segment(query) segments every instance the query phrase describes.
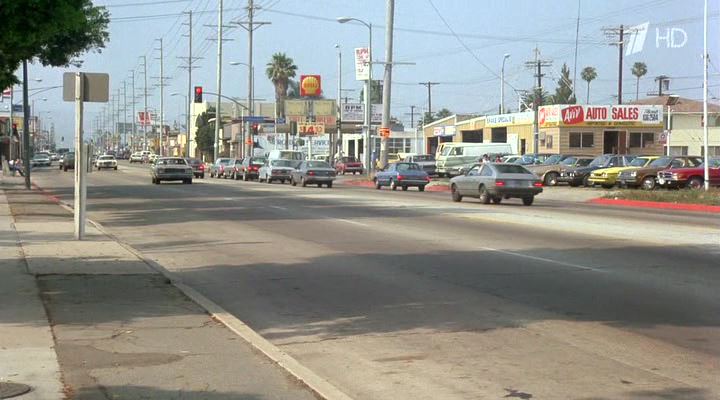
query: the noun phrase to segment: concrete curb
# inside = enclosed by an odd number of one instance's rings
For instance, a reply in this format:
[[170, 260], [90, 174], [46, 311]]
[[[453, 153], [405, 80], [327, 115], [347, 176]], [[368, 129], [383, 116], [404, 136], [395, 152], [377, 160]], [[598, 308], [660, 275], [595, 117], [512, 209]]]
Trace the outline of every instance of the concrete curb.
[[720, 213], [720, 206], [716, 206], [699, 204], [675, 203], [647, 201], [603, 198], [598, 198], [587, 201], [591, 204], [611, 206], [615, 206], [636, 208], [659, 209], [680, 211], [684, 211], [708, 213]]
[[[194, 289], [184, 283], [173, 273], [158, 263], [146, 257], [140, 252], [111, 233], [99, 223], [88, 218], [87, 222], [141, 260], [152, 269], [167, 278], [171, 284], [206, 311], [209, 315], [220, 322], [295, 378], [322, 399], [329, 400], [352, 400], [352, 398], [326, 380], [319, 376], [256, 332], [242, 321]], [[33, 183], [32, 185], [53, 201], [70, 212], [75, 212], [70, 205]]]

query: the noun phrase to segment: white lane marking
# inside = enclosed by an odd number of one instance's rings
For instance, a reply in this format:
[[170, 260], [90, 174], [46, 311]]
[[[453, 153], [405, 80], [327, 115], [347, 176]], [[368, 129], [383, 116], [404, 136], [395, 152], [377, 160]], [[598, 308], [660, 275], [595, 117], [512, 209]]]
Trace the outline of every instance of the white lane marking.
[[511, 251], [504, 250], [487, 247], [481, 247], [481, 249], [488, 251], [529, 259], [544, 262], [578, 269], [591, 271], [598, 272], [606, 272], [605, 270], [572, 263], [565, 262], [546, 258], [519, 253]]
[[359, 222], [351, 220], [338, 218], [333, 218], [331, 219], [337, 221], [361, 226], [368, 227], [369, 225]]
[[270, 205], [269, 207], [272, 208], [280, 210], [287, 211], [288, 209], [286, 207]]

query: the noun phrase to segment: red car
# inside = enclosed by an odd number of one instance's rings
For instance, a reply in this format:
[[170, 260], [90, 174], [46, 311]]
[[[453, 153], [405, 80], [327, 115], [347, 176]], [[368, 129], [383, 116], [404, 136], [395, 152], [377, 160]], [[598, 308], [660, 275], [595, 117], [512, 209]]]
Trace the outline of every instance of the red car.
[[363, 164], [354, 157], [350, 156], [351, 157], [343, 157], [336, 163], [335, 168], [337, 173], [340, 174], [352, 173], [353, 175], [357, 173], [362, 174], [363, 172]]
[[[704, 187], [704, 165], [691, 168], [677, 168], [670, 170], [659, 171], [657, 179], [660, 186], [668, 188], [677, 188], [688, 187], [692, 189], [699, 189]], [[709, 180], [711, 186], [720, 186], [720, 158], [709, 158]]]

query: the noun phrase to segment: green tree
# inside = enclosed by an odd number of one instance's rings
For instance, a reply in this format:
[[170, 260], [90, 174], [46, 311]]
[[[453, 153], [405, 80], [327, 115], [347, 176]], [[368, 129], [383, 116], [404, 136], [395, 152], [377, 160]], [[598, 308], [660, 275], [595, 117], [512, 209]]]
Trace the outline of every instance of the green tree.
[[642, 77], [647, 74], [648, 70], [646, 64], [642, 62], [635, 62], [633, 65], [631, 72], [637, 78], [636, 83], [636, 100], [640, 99], [639, 98], [639, 82], [641, 78]]
[[302, 96], [300, 96], [300, 91], [299, 82], [295, 80], [291, 79], [288, 81], [288, 85], [287, 98], [290, 99], [298, 99]]
[[214, 146], [214, 127], [215, 121], [209, 122], [210, 118], [215, 118], [215, 108], [209, 107], [207, 111], [199, 115], [196, 120], [196, 130], [195, 139], [198, 147], [203, 154], [209, 153], [212, 154]]
[[284, 101], [287, 97], [290, 79], [296, 76], [297, 67], [294, 63], [293, 59], [289, 57], [284, 53], [274, 53], [270, 61], [266, 66], [266, 74], [273, 84], [275, 89], [275, 94], [277, 110], [279, 116], [285, 116]]
[[569, 68], [566, 63], [564, 63], [561, 70], [561, 75], [557, 83], [558, 83], [553, 100], [554, 104], [576, 104], [576, 98], [573, 93], [573, 83], [570, 77], [570, 72]]
[[18, 82], [14, 74], [24, 60], [31, 61], [38, 60], [43, 66], [65, 66], [82, 63], [75, 59], [87, 51], [95, 49], [99, 52], [104, 46], [109, 37], [107, 30], [110, 16], [104, 7], [95, 7], [91, 0], [0, 0], [0, 15], [2, 38], [0, 42], [0, 87], [6, 87]]
[[449, 110], [446, 108], [442, 108], [436, 113], [435, 114], [435, 120], [437, 120], [445, 118], [450, 116], [454, 114]]
[[539, 88], [536, 88], [530, 91], [525, 91], [522, 95], [522, 99], [523, 105], [520, 110], [523, 111], [532, 108], [537, 100], [537, 105], [539, 106], [555, 104], [553, 97], [554, 96], [550, 96], [548, 92]]
[[[370, 100], [371, 104], [382, 104], [383, 81], [379, 80], [373, 80], [371, 85], [370, 92]], [[359, 96], [360, 102], [364, 102], [364, 86], [360, 93], [360, 98]]]
[[595, 68], [590, 66], [584, 68], [581, 72], [581, 77], [583, 80], [587, 82], [587, 93], [586, 104], [590, 104], [590, 83], [597, 78], [597, 73]]

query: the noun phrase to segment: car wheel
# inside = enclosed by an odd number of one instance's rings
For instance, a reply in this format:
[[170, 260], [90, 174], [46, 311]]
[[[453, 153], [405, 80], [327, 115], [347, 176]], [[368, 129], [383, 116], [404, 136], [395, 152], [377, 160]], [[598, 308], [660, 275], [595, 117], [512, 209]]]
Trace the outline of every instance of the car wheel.
[[534, 196], [530, 196], [522, 198], [523, 205], [527, 206], [531, 206], [533, 204], [534, 200]]
[[480, 186], [479, 191], [479, 197], [478, 197], [481, 203], [485, 204], [489, 204], [491, 200], [491, 197], [487, 190], [484, 186]]
[[155, 179], [155, 184], [157, 184], [157, 185], [161, 184], [161, 180], [158, 178]]
[[418, 191], [423, 192], [425, 191], [425, 185], [420, 185], [422, 186], [418, 186]]
[[397, 185], [394, 180], [391, 179], [390, 182], [390, 189], [394, 191], [397, 190]]
[[702, 189], [704, 186], [704, 182], [703, 178], [699, 177], [694, 177], [689, 180], [688, 185], [689, 188], [695, 190]]
[[68, 168], [67, 167], [63, 167], [63, 171], [66, 172], [67, 172]]
[[283, 180], [282, 178], [280, 181], [281, 184], [284, 184], [285, 182], [284, 178]]
[[558, 174], [554, 172], [550, 172], [545, 175], [544, 184], [547, 186], [556, 186], [557, 184]]
[[605, 189], [612, 189], [614, 186], [615, 185], [607, 184], [602, 184], [601, 186]]
[[381, 189], [381, 185], [378, 179], [376, 178], [374, 178], [374, 181], [375, 187], [378, 191], [379, 190]]
[[402, 186], [402, 190], [405, 191], [409, 190], [408, 189], [408, 186]]
[[332, 188], [333, 184], [333, 182], [329, 182], [328, 184], [327, 182], [327, 188]]
[[[343, 170], [342, 173], [342, 175], [345, 175], [346, 173], [347, 172]], [[353, 174], [354, 176], [354, 173]]]
[[59, 170], [63, 170], [63, 166], [61, 165], [59, 165]]
[[456, 202], [461, 202], [463, 197], [459, 192], [455, 184], [452, 184], [451, 187], [451, 196], [453, 201]]
[[492, 197], [492, 202], [495, 204], [500, 204], [502, 200], [502, 198], [500, 197]]
[[569, 186], [572, 187], [577, 187], [578, 185], [578, 184], [573, 182], [569, 182]]
[[114, 170], [117, 170], [118, 169], [117, 165], [115, 168], [114, 166]]
[[655, 177], [651, 176], [648, 176], [643, 179], [642, 184], [642, 188], [645, 190], [652, 190], [656, 187]]
[[291, 178], [290, 180], [291, 186], [296, 186], [297, 184], [297, 183], [294, 178]]
[[272, 179], [268, 177], [268, 178], [265, 179], [265, 182], [269, 184], [273, 183], [272, 182]]
[[204, 179], [205, 178], [205, 174], [204, 173], [200, 175], [200, 179]]
[[249, 180], [248, 177], [247, 173], [243, 172], [242, 179], [243, 181], [247, 181]]
[[317, 186], [319, 188], [323, 187], [322, 186], [322, 183], [318, 183]]
[[302, 187], [306, 187], [307, 185], [306, 181], [304, 177], [301, 177], [301, 185]]

